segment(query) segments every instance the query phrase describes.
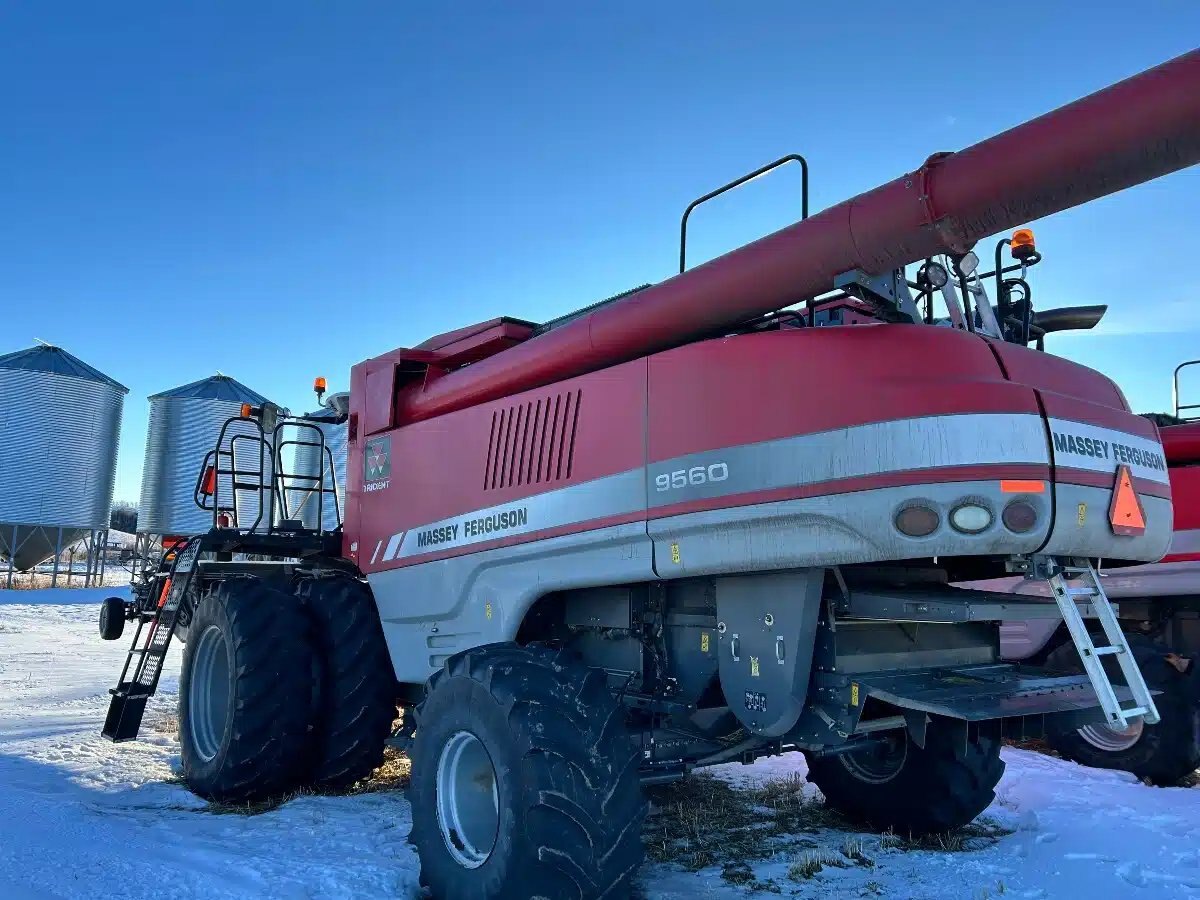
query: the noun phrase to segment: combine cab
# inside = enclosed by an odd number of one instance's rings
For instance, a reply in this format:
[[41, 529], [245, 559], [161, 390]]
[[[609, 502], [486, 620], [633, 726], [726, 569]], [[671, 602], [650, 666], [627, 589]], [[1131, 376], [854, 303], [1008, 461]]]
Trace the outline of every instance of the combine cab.
[[[402, 722], [390, 738], [412, 758], [413, 834], [425, 880], [436, 898], [625, 897], [642, 857], [643, 784], [679, 778], [701, 766], [799, 750], [828, 802], [856, 821], [904, 832], [939, 832], [968, 823], [990, 803], [1001, 772], [1000, 740], [1097, 723], [1155, 723], [1159, 716], [1093, 568], [1093, 560], [1158, 560], [1171, 540], [1171, 497], [1157, 432], [1104, 376], [1027, 346], [1079, 313], [1038, 314], [1023, 276], [1037, 255], [1030, 235], [1015, 233], [994, 273], [984, 273], [971, 247], [983, 237], [1195, 163], [1200, 157], [1200, 53], [1190, 54], [956, 154], [939, 154], [891, 183], [808, 217], [783, 230], [707, 263], [669, 278], [544, 324], [499, 317], [354, 366], [347, 413], [349, 455], [345, 526], [327, 534], [305, 530], [272, 507], [256, 529], [221, 520], [221, 498], [213, 497], [214, 530], [190, 539], [139, 589], [131, 614], [148, 622], [114, 697], [106, 734], [132, 738], [179, 617], [189, 621], [179, 701], [184, 778], [202, 796], [243, 802], [306, 786], [341, 787], [372, 770], [399, 708]], [[999, 657], [1000, 620], [1063, 620], [1086, 671], [1068, 676], [1018, 668]], [[1047, 584], [1057, 603], [950, 585], [1012, 573]], [[212, 476], [265, 485], [279, 471], [231, 472], [218, 445]], [[1108, 513], [1133, 497], [1141, 520], [1115, 529]], [[268, 433], [275, 410], [247, 411]], [[1121, 684], [1101, 664], [1115, 659]]]

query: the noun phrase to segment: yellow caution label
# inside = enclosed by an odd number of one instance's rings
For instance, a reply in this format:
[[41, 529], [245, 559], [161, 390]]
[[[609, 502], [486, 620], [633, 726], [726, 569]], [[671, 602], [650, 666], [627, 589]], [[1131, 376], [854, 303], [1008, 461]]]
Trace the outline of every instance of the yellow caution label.
[[1079, 503], [1077, 507], [1077, 523], [1080, 527], [1084, 526], [1086, 520], [1087, 508], [1086, 503]]
[[493, 609], [492, 605], [489, 601], [485, 606], [485, 615], [488, 620], [491, 620], [493, 617]]
[[679, 565], [681, 562], [681, 557], [679, 543], [672, 543], [670, 546], [671, 559], [672, 563]]
[[752, 677], [760, 677], [760, 671], [759, 658], [751, 656], [750, 659], [750, 673]]
[[701, 632], [700, 648], [702, 653], [708, 653], [710, 648], [710, 636], [708, 632]]
[[857, 707], [859, 704], [859, 685], [856, 683], [851, 683], [851, 692], [850, 699], [851, 705]]

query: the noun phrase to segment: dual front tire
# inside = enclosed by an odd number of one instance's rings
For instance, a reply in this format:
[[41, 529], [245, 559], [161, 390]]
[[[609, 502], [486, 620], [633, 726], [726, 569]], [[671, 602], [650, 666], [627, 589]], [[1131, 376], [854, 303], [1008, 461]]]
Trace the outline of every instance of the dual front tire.
[[199, 796], [225, 803], [252, 803], [276, 798], [302, 787], [338, 791], [369, 775], [380, 763], [396, 711], [394, 678], [370, 592], [362, 583], [343, 575], [301, 580], [296, 587], [255, 578], [226, 579], [198, 601], [189, 627], [180, 683], [180, 742], [184, 781]]

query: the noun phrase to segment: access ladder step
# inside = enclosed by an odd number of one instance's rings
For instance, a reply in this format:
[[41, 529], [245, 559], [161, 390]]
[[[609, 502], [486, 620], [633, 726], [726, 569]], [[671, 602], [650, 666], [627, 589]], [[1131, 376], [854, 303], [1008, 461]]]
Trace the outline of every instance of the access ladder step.
[[[1148, 687], [1127, 645], [1114, 609], [1104, 591], [1100, 579], [1088, 561], [1063, 565], [1050, 558], [1044, 570], [1055, 600], [1108, 722], [1123, 727], [1128, 726], [1130, 719], [1143, 717], [1148, 724], [1157, 724], [1159, 716]], [[1101, 660], [1102, 656], [1114, 656], [1120, 668], [1120, 673], [1134, 699], [1134, 706], [1123, 710], [1113, 684]], [[1096, 647], [1076, 602], [1075, 597], [1088, 597], [1108, 644]], [[1084, 583], [1083, 587], [1068, 586], [1067, 577], [1073, 577]]]

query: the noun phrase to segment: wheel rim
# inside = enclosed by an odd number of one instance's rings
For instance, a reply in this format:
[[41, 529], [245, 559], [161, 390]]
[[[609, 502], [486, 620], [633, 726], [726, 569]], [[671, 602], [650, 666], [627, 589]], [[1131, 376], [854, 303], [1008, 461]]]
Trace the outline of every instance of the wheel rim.
[[499, 827], [499, 809], [496, 769], [482, 742], [470, 732], [460, 731], [453, 735], [443, 747], [437, 766], [437, 811], [440, 830], [447, 849], [458, 864], [471, 869], [481, 866], [489, 857], [495, 845]]
[[886, 783], [895, 777], [903, 767], [907, 757], [908, 742], [905, 736], [867, 749], [839, 754], [838, 760], [857, 779], [866, 783], [879, 784]]
[[222, 746], [230, 702], [230, 668], [227, 646], [220, 629], [215, 625], [210, 625], [200, 637], [195, 647], [188, 696], [188, 730], [193, 746], [206, 763], [216, 757]]
[[1082, 739], [1097, 749], [1107, 752], [1120, 752], [1132, 748], [1141, 738], [1144, 728], [1143, 720], [1139, 718], [1123, 728], [1119, 728], [1106, 724], [1088, 725], [1079, 729], [1078, 733]]

